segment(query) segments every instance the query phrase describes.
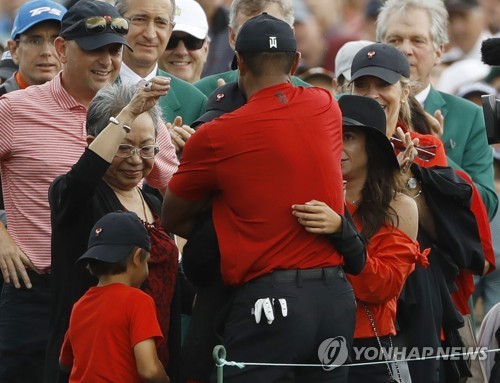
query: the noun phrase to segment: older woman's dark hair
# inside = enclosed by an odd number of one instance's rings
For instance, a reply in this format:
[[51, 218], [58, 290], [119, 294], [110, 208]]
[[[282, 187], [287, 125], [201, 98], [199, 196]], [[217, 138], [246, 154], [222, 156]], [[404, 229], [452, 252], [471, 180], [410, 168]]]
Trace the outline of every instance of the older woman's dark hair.
[[399, 225], [397, 214], [390, 204], [396, 193], [399, 188], [398, 179], [398, 170], [391, 166], [388, 161], [381, 161], [380, 148], [374, 140], [366, 139], [365, 146], [367, 154], [367, 167], [368, 165], [367, 177], [361, 193], [361, 201], [355, 213], [355, 217], [360, 220], [362, 227], [361, 235], [368, 241], [384, 224], [389, 223], [395, 226]]
[[[86, 128], [87, 134], [96, 137], [109, 123], [109, 118], [118, 115], [123, 108], [128, 104], [135, 94], [137, 87], [136, 85], [120, 84], [108, 85], [99, 90], [90, 103], [87, 114]], [[161, 108], [157, 104], [147, 111], [152, 118], [156, 135], [163, 124]]]

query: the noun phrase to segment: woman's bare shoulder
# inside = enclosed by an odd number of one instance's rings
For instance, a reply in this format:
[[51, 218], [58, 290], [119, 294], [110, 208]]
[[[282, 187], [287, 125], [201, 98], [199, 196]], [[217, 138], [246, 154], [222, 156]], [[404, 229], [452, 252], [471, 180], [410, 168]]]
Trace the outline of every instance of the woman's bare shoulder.
[[411, 238], [415, 240], [417, 236], [418, 230], [418, 208], [416, 203], [414, 199], [402, 193], [396, 193], [395, 197], [391, 203], [391, 207], [394, 209], [398, 216], [398, 228], [405, 233]]

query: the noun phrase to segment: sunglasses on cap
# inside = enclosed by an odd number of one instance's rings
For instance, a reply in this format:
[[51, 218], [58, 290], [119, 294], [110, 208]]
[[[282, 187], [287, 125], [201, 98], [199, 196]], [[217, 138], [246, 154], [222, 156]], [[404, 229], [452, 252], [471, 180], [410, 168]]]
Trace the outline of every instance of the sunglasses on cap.
[[120, 17], [113, 18], [109, 16], [93, 16], [82, 20], [78, 22], [66, 29], [63, 33], [64, 34], [74, 29], [78, 26], [83, 23], [87, 32], [91, 34], [98, 34], [103, 33], [106, 29], [108, 27], [113, 31], [118, 34], [123, 35], [127, 35], [129, 28], [129, 23], [127, 19]]
[[181, 36], [171, 35], [171, 36], [167, 45], [166, 49], [169, 50], [175, 49], [178, 45], [181, 40], [184, 44], [187, 50], [197, 50], [201, 49], [205, 41], [205, 39], [199, 39], [191, 35], [187, 35]]

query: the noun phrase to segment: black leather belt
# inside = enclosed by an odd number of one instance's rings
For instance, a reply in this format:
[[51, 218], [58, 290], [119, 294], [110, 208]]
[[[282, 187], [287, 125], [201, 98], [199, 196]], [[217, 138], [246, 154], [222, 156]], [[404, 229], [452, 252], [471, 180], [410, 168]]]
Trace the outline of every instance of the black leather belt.
[[334, 267], [317, 268], [309, 269], [300, 269], [280, 270], [276, 270], [273, 272], [264, 276], [256, 278], [255, 280], [274, 282], [291, 282], [298, 281], [315, 280], [330, 279], [336, 277], [340, 275], [343, 276], [343, 270], [339, 265]]

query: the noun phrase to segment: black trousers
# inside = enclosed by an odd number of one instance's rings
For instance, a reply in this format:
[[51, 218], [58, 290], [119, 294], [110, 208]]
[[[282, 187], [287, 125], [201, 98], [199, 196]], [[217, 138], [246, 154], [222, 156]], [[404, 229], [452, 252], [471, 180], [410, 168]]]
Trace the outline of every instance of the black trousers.
[[39, 275], [30, 271], [28, 273], [32, 283], [32, 288], [28, 289], [24, 287], [17, 289], [11, 284], [2, 283], [2, 288], [0, 298], [0, 383], [35, 383], [42, 382], [43, 376], [43, 370], [47, 340], [51, 296], [50, 275], [46, 274]]
[[[225, 323], [223, 337], [227, 355], [226, 360], [244, 362], [296, 364], [320, 364], [330, 360], [320, 345], [335, 343], [342, 346], [347, 358], [351, 345], [355, 323], [355, 300], [352, 288], [341, 267], [336, 268], [278, 271], [245, 284], [235, 293], [228, 317]], [[347, 382], [348, 368], [344, 367], [331, 368], [327, 367], [252, 366], [241, 368], [228, 366], [224, 367], [224, 383], [231, 383], [316, 382], [314, 383], [331, 382], [339, 383]], [[270, 325], [263, 314], [258, 325], [252, 310], [256, 301], [261, 298], [274, 298], [274, 320]], [[287, 316], [282, 315], [279, 299], [285, 299], [287, 306]]]

